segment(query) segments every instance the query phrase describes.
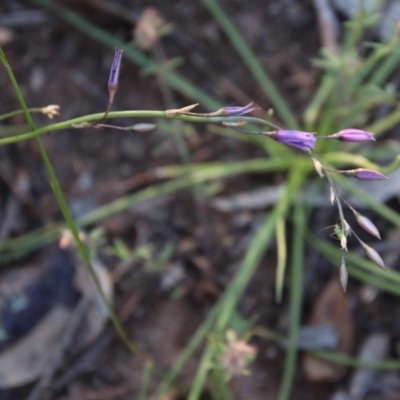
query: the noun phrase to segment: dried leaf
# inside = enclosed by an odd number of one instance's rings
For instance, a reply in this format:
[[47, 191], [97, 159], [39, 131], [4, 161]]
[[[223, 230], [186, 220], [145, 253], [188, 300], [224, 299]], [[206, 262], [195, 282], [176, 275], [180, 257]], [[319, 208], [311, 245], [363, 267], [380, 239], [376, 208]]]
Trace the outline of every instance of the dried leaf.
[[49, 361], [58, 344], [60, 338], [68, 320], [73, 311], [66, 307], [59, 305], [52, 308], [32, 330], [14, 345], [4, 351], [0, 355], [0, 390], [15, 388], [33, 382], [38, 378]]
[[[72, 304], [65, 295], [65, 289], [60, 296], [53, 298], [54, 304], [49, 310], [44, 310], [44, 315], [38, 315], [39, 321], [32, 327], [28, 327], [29, 331], [16, 342], [5, 349], [0, 355], [0, 389], [9, 389], [28, 384], [38, 379], [52, 361], [52, 357], [58, 348], [71, 318], [75, 311]], [[75, 270], [73, 277], [75, 289], [80, 292], [86, 305], [84, 317], [75, 336], [73, 352], [79, 351], [92, 342], [103, 331], [108, 319], [107, 311], [86, 266], [79, 262], [70, 232], [64, 232], [60, 240], [60, 250], [54, 254], [59, 256], [50, 260], [51, 266], [55, 265], [61, 267], [62, 260], [61, 255], [69, 255], [71, 262], [67, 267]], [[111, 304], [113, 296], [113, 283], [108, 271], [94, 258], [92, 264], [107, 299]], [[27, 292], [20, 288], [21, 293], [28, 293], [27, 300], [38, 303], [39, 299], [35, 290], [36, 286], [42, 284], [41, 276], [48, 277], [48, 271], [46, 275], [35, 276], [29, 283]], [[15, 313], [14, 318], [27, 318], [27, 313]]]
[[[334, 350], [341, 354], [349, 354], [352, 348], [354, 332], [353, 321], [351, 313], [347, 303], [346, 296], [336, 276], [335, 276], [316, 300], [309, 325], [314, 326], [329, 324], [333, 325], [338, 337], [338, 344]], [[307, 380], [318, 382], [334, 382], [340, 380], [346, 372], [347, 367], [320, 359], [306, 353], [303, 359], [303, 367]]]

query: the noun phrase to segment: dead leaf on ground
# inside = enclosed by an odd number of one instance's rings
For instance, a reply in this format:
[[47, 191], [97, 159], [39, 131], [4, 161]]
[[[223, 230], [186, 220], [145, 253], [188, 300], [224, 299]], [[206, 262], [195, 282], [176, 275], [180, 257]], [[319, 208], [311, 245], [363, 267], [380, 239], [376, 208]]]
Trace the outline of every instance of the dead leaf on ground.
[[57, 305], [51, 309], [33, 329], [19, 341], [14, 345], [2, 352], [0, 356], [0, 386], [1, 390], [15, 388], [31, 382], [38, 378], [45, 367], [50, 360], [65, 327], [67, 322], [73, 311], [65, 306]]
[[[63, 304], [55, 299], [54, 304], [39, 320], [24, 336], [4, 350], [0, 355], [0, 390], [16, 388], [33, 382], [42, 376], [43, 372], [50, 366], [59, 347], [63, 345], [63, 338], [74, 315], [75, 309], [69, 304]], [[108, 321], [108, 313], [86, 266], [77, 260], [76, 254], [74, 254], [74, 284], [86, 303], [85, 311], [78, 329], [74, 334], [73, 349], [68, 348], [64, 350], [73, 350], [74, 354], [82, 350], [99, 336]], [[97, 260], [93, 259], [92, 264], [107, 299], [111, 304], [113, 297], [113, 283], [109, 273]], [[73, 251], [72, 242], [68, 242], [68, 234], [63, 234], [59, 246], [66, 251]], [[41, 281], [36, 274], [35, 280], [30, 287], [35, 284], [40, 285]], [[57, 258], [51, 262], [60, 262]], [[32, 301], [38, 300], [32, 297]], [[23, 318], [26, 314], [21, 314]]]
[[[354, 330], [353, 319], [348, 305], [346, 296], [336, 276], [331, 281], [324, 289], [317, 299], [308, 325], [314, 326], [332, 324], [338, 337], [338, 343], [334, 351], [340, 354], [348, 355], [351, 351], [353, 344]], [[340, 380], [346, 372], [348, 367], [317, 358], [309, 354], [305, 354], [303, 358], [303, 367], [306, 377], [309, 381], [324, 382], [334, 382]]]

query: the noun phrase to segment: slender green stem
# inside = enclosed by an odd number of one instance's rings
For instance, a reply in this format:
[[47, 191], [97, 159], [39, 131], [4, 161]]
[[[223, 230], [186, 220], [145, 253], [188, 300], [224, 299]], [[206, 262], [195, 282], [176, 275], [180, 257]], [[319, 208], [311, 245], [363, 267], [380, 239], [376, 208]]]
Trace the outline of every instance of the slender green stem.
[[287, 260], [287, 254], [286, 231], [286, 220], [282, 217], [278, 219], [276, 229], [277, 255], [276, 279], [275, 280], [275, 302], [281, 302], [284, 282], [284, 277], [286, 268]]
[[298, 201], [294, 210], [294, 220], [293, 243], [291, 254], [291, 271], [290, 294], [290, 308], [289, 331], [284, 368], [284, 374], [281, 383], [278, 400], [284, 400], [288, 399], [291, 391], [296, 368], [298, 337], [300, 323], [303, 292], [303, 248], [304, 244], [303, 235], [305, 224], [305, 217], [304, 206]]
[[221, 299], [213, 308], [208, 314], [206, 319], [192, 336], [189, 342], [186, 346], [184, 350], [179, 356], [177, 360], [174, 363], [172, 368], [166, 376], [163, 382], [158, 389], [154, 397], [157, 400], [162, 399], [165, 394], [168, 390], [170, 386], [175, 379], [193, 354], [198, 348], [202, 342], [204, 338], [210, 330], [214, 321], [218, 311], [221, 306]]
[[[255, 235], [244, 258], [240, 269], [230, 284], [223, 297], [219, 302], [220, 306], [215, 326], [216, 329], [220, 334], [224, 332], [240, 299], [250, 280], [253, 276], [273, 236], [278, 218], [285, 217], [287, 213], [292, 200], [304, 181], [307, 174], [305, 172], [305, 165], [298, 165], [292, 168], [286, 187], [277, 206], [274, 209], [267, 217]], [[196, 396], [200, 395], [196, 388], [204, 387], [204, 382], [206, 378], [206, 372], [203, 369], [196, 374], [195, 380]], [[203, 355], [205, 360], [211, 359], [213, 347], [208, 344]], [[192, 400], [199, 398], [193, 395]]]
[[196, 376], [191, 386], [189, 394], [187, 400], [198, 400], [201, 396], [202, 392], [204, 388], [204, 383], [206, 379], [208, 373], [210, 369], [213, 355], [213, 350], [212, 346], [208, 345], [205, 351], [204, 351], [197, 370]]
[[[24, 114], [24, 110], [16, 110], [14, 111], [0, 115], [0, 121], [3, 120], [14, 117], [14, 116]], [[43, 113], [43, 108], [30, 108], [28, 109], [29, 113]]]
[[[86, 214], [76, 222], [81, 227], [83, 227], [98, 222], [103, 219], [111, 216], [133, 206], [161, 195], [169, 193], [189, 187], [197, 183], [219, 178], [228, 177], [233, 175], [254, 172], [262, 172], [281, 171], [289, 167], [294, 160], [289, 158], [283, 159], [276, 159], [257, 159], [224, 163], [204, 163], [192, 166], [192, 168], [186, 167], [168, 167], [160, 168], [155, 171], [155, 175], [161, 178], [177, 178], [157, 185], [153, 185], [130, 195], [119, 198]], [[62, 228], [62, 224], [52, 224], [23, 236], [0, 243], [0, 252], [3, 260], [9, 260], [20, 254], [25, 254], [55, 239], [58, 233]]]
[[147, 360], [144, 364], [143, 369], [141, 385], [139, 396], [139, 400], [145, 400], [149, 398], [149, 390], [152, 372], [153, 368], [154, 368], [152, 362]]
[[335, 199], [338, 209], [340, 220], [341, 222], [342, 232], [346, 237], [347, 235], [347, 223], [344, 216], [343, 208], [341, 203], [341, 199], [334, 181], [333, 180], [333, 179], [328, 171], [329, 170], [323, 169], [325, 170], [325, 174], [334, 193]]
[[259, 264], [268, 244], [276, 228], [276, 224], [279, 217], [285, 218], [293, 198], [295, 198], [297, 192], [301, 187], [306, 175], [305, 170], [305, 165], [298, 164], [293, 167], [289, 176], [286, 186], [280, 199], [275, 209], [266, 219], [265, 224], [257, 233], [252, 244], [243, 261], [243, 268], [231, 283], [226, 294], [227, 298], [225, 307], [221, 311], [217, 323], [217, 329], [221, 332], [225, 329], [230, 318], [241, 296]]
[[234, 400], [230, 388], [229, 383], [225, 376], [224, 370], [221, 368], [214, 368], [212, 371], [210, 376], [213, 389], [213, 394], [215, 398], [219, 398], [225, 400]]
[[[400, 361], [396, 359], [390, 359], [379, 362], [364, 362], [352, 357], [332, 351], [315, 349], [307, 352], [318, 358], [326, 360], [337, 364], [346, 365], [350, 367], [381, 370], [400, 370]], [[278, 343], [285, 344], [288, 340], [281, 334], [273, 330], [257, 327], [253, 331], [254, 335], [256, 335]]]
[[[105, 294], [95, 271], [91, 263], [89, 255], [84, 245], [79, 236], [78, 230], [71, 215], [65, 198], [45, 149], [39, 137], [35, 137], [34, 139], [50, 178], [50, 183], [54, 194], [67, 225], [73, 237], [79, 252], [88, 269], [97, 289], [117, 332], [124, 343], [134, 354], [139, 355], [140, 353], [134, 344], [129, 341], [121, 324], [116, 314], [112, 308]], [[7, 72], [28, 124], [32, 132], [36, 130], [32, 119], [18, 84], [11, 68], [1, 47], [0, 48], [0, 58], [7, 71]]]
[[[218, 303], [218, 319], [216, 322], [217, 328], [220, 333], [225, 329], [227, 324], [236, 305], [259, 264], [264, 253], [272, 238], [277, 218], [279, 214], [277, 208], [266, 217], [263, 223], [256, 233], [242, 263], [242, 266]], [[212, 359], [214, 348], [209, 343], [204, 351], [200, 365], [202, 366], [197, 372], [189, 394], [189, 399], [193, 400], [197, 400], [201, 394], [201, 390], [204, 386], [208, 371], [206, 367], [207, 363]]]
[[[162, 111], [147, 110], [139, 111], [121, 111], [109, 112], [106, 119], [121, 118], [160, 118], [175, 119], [195, 123], [205, 123], [242, 122], [271, 126], [271, 123], [262, 119], [251, 117], [241, 116], [237, 117], [229, 116], [212, 117], [198, 116], [194, 116], [176, 113], [171, 115], [170, 110]], [[49, 125], [39, 129], [32, 129], [30, 132], [0, 139], [0, 145], [9, 144], [30, 139], [52, 132], [70, 128], [83, 129], [94, 129], [97, 127], [89, 125], [91, 122], [96, 121], [104, 117], [104, 113], [96, 113]]]

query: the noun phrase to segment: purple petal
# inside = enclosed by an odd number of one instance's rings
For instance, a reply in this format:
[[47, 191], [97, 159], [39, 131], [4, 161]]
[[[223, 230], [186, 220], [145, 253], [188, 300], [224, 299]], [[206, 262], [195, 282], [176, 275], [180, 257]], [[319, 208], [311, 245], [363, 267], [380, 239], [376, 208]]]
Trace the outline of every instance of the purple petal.
[[116, 91], [118, 88], [119, 74], [120, 70], [121, 60], [123, 52], [123, 49], [115, 49], [114, 57], [113, 60], [110, 71], [108, 83], [108, 89], [111, 91]]
[[290, 146], [295, 147], [301, 150], [306, 151], [309, 149], [313, 149], [315, 145], [316, 139], [313, 133], [293, 130], [277, 130], [271, 138], [277, 141]]
[[367, 131], [356, 129], [345, 129], [334, 135], [338, 140], [346, 142], [356, 142], [375, 141], [375, 139], [372, 133]]
[[243, 107], [238, 106], [228, 107], [224, 107], [220, 110], [222, 110], [222, 114], [228, 116], [241, 116], [252, 112], [257, 109], [257, 107], [253, 107], [253, 103], [249, 103], [249, 104]]
[[385, 175], [377, 171], [368, 169], [359, 168], [348, 172], [352, 172], [350, 173], [356, 178], [360, 180], [367, 180], [369, 181], [382, 180], [389, 179]]

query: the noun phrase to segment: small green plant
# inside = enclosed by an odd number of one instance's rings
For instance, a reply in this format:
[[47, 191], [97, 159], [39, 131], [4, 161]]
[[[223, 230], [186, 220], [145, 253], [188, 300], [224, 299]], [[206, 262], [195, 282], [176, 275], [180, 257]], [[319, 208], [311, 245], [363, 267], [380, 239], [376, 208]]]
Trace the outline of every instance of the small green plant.
[[[396, 37], [386, 44], [361, 44], [362, 32], [377, 19], [361, 15], [347, 24], [343, 46], [337, 55], [324, 51], [316, 64], [324, 70], [319, 86], [300, 117], [292, 112], [243, 39], [214, 0], [202, 1], [219, 24], [271, 102], [283, 128], [271, 122], [271, 112], [263, 119], [247, 116], [256, 109], [253, 105], [225, 107], [173, 71], [165, 70], [159, 77], [165, 86], [183, 92], [196, 104], [162, 111], [146, 110], [110, 111], [118, 86], [118, 75], [123, 53], [123, 44], [68, 10], [58, 7], [56, 11], [71, 24], [106, 44], [117, 48], [111, 69], [108, 87], [110, 93], [109, 102], [105, 112], [82, 116], [35, 129], [30, 112], [42, 112], [51, 117], [58, 113], [57, 105], [41, 109], [28, 109], [4, 54], [0, 49], [0, 59], [7, 70], [22, 109], [0, 117], [7, 118], [17, 113], [24, 113], [29, 127], [26, 133], [0, 137], [0, 146], [34, 138], [48, 172], [53, 190], [68, 227], [76, 240], [80, 254], [91, 271], [90, 259], [78, 236], [78, 228], [82, 228], [141, 202], [209, 181], [251, 172], [265, 173], [282, 172], [286, 177], [279, 200], [257, 229], [234, 278], [171, 369], [163, 378], [154, 398], [161, 398], [169, 389], [188, 360], [211, 331], [217, 338], [226, 337], [226, 342], [207, 341], [199, 366], [188, 396], [190, 400], [199, 399], [210, 371], [214, 385], [223, 398], [231, 398], [228, 378], [233, 375], [232, 354], [239, 348], [248, 352], [238, 361], [243, 372], [254, 351], [231, 333], [233, 317], [239, 301], [275, 236], [278, 250], [276, 282], [276, 298], [279, 302], [282, 297], [286, 264], [290, 264], [290, 317], [286, 359], [279, 399], [287, 399], [291, 390], [297, 354], [297, 338], [301, 314], [303, 258], [305, 238], [338, 266], [342, 287], [346, 289], [349, 273], [361, 281], [374, 283], [399, 296], [400, 273], [376, 269], [367, 261], [347, 252], [348, 237], [354, 236], [372, 262], [384, 269], [384, 264], [378, 253], [362, 241], [345, 217], [343, 207], [349, 207], [360, 227], [378, 239], [379, 232], [369, 219], [360, 213], [341, 196], [340, 187], [344, 186], [366, 202], [379, 216], [400, 227], [400, 215], [382, 204], [377, 204], [372, 197], [349, 182], [353, 178], [360, 180], [382, 180], [399, 165], [400, 157], [383, 169], [369, 159], [392, 158], [398, 154], [383, 146], [379, 152], [369, 149], [369, 157], [363, 156], [360, 147], [349, 147], [343, 152], [341, 143], [352, 146], [371, 142], [400, 121], [400, 107], [389, 79], [400, 59], [400, 39]], [[73, 220], [49, 159], [40, 141], [40, 135], [72, 128], [80, 130], [110, 128], [132, 132], [149, 132], [157, 127], [153, 119], [214, 124], [212, 130], [249, 142], [265, 151], [265, 157], [230, 163], [215, 162], [162, 167], [157, 172], [168, 181], [141, 190], [97, 209], [77, 220]], [[318, 177], [327, 179], [331, 194], [331, 202], [337, 206], [339, 219], [332, 230], [340, 243], [340, 251], [313, 236], [306, 228], [309, 210], [301, 195], [304, 185]], [[12, 259], [25, 254], [55, 238], [64, 224], [57, 225], [0, 244], [3, 260]], [[130, 44], [124, 47], [124, 57], [151, 71], [157, 71], [157, 65]], [[145, 256], [148, 246], [131, 252], [121, 240], [115, 240], [111, 252], [122, 259]], [[159, 259], [146, 259], [148, 268], [156, 271], [171, 258], [171, 249], [167, 244]], [[149, 122], [124, 126], [106, 124], [111, 118], [148, 118]], [[111, 319], [125, 344], [137, 354], [137, 349], [127, 338], [113, 310], [108, 306]], [[375, 121], [371, 119], [371, 112], [381, 105], [392, 107], [387, 115]], [[293, 223], [293, 236], [288, 250], [286, 226], [287, 219]], [[199, 113], [193, 112], [199, 101], [211, 112]], [[216, 352], [221, 355], [219, 362], [223, 369], [212, 369]], [[47, 0], [37, 0], [45, 8], [53, 5]], [[366, 57], [360, 55], [359, 46], [367, 47]], [[146, 367], [151, 369], [151, 361], [143, 357]]]

